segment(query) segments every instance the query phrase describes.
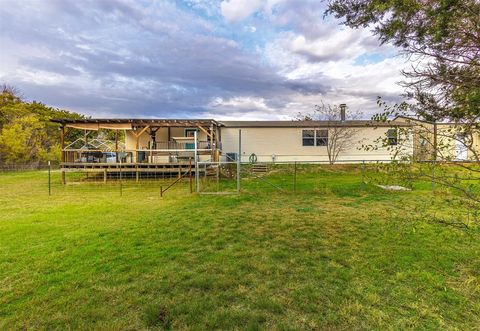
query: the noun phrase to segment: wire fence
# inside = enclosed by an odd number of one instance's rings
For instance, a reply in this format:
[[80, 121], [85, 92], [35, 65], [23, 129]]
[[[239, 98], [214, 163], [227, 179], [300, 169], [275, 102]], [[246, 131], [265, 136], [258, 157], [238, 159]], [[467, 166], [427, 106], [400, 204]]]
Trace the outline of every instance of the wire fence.
[[108, 171], [93, 169], [61, 169], [58, 164], [30, 168], [23, 166], [0, 171], [0, 205], [9, 203], [26, 208], [41, 197], [47, 197], [49, 206], [92, 203], [112, 206], [133, 204], [131, 210], [139, 199], [155, 205], [189, 196], [206, 200], [200, 203], [208, 203], [206, 196], [232, 195], [236, 196], [281, 195], [308, 199], [317, 198], [339, 198], [346, 203], [358, 200], [386, 203], [392, 199], [405, 199], [405, 217], [419, 217], [461, 227], [480, 226], [480, 163], [414, 162], [381, 162], [339, 163], [332, 165], [327, 162], [260, 162], [256, 163], [220, 162], [199, 162], [191, 167], [180, 169], [172, 168], [161, 171], [148, 169], [137, 171], [112, 168]]
[[323, 193], [334, 192], [353, 193], [364, 192], [373, 188], [387, 190], [412, 190], [413, 186], [396, 173], [400, 164], [404, 167], [410, 167], [410, 163], [406, 162], [397, 163], [393, 168], [391, 160], [377, 161], [352, 161], [338, 162], [333, 165], [326, 161], [262, 162], [251, 163], [225, 162], [199, 162], [199, 172], [197, 192], [201, 194], [220, 194], [244, 192], [252, 193], [265, 191], [270, 192], [275, 191], [285, 193]]
[[[338, 162], [333, 165], [323, 161], [263, 162], [249, 163], [229, 162], [203, 162], [179, 167], [132, 169], [123, 167], [62, 169], [58, 163], [52, 163], [45, 165], [21, 165], [0, 168], [0, 176], [13, 178], [17, 176], [25, 178], [30, 184], [25, 190], [39, 194], [60, 195], [80, 195], [86, 198], [93, 193], [122, 196], [135, 195], [144, 195], [150, 198], [161, 198], [174, 192], [181, 194], [197, 193], [202, 194], [252, 194], [277, 192], [284, 193], [343, 194], [341, 195], [396, 191], [429, 191], [434, 192], [447, 191], [455, 188], [452, 181], [461, 182], [461, 188], [467, 188], [476, 195], [480, 178], [465, 177], [465, 168], [455, 163], [439, 163], [430, 161], [410, 163], [412, 162], [371, 161], [361, 160], [354, 163], [348, 162]], [[480, 168], [478, 164], [468, 164], [468, 166]]]

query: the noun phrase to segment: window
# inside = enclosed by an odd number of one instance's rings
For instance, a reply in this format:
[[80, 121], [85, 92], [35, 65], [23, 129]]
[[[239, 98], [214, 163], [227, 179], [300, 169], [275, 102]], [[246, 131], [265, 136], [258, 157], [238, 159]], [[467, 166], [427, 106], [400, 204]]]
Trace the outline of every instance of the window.
[[185, 129], [185, 137], [194, 137], [194, 135], [197, 130], [198, 129]]
[[327, 146], [328, 144], [328, 130], [302, 130], [302, 145], [305, 146]]
[[314, 130], [303, 130], [302, 133], [302, 138], [303, 146], [314, 146], [315, 141], [314, 134]]
[[398, 129], [389, 129], [387, 132], [388, 145], [393, 146], [398, 144], [398, 140], [397, 135], [398, 137], [397, 130]]
[[316, 146], [327, 146], [328, 144], [328, 130], [316, 130]]

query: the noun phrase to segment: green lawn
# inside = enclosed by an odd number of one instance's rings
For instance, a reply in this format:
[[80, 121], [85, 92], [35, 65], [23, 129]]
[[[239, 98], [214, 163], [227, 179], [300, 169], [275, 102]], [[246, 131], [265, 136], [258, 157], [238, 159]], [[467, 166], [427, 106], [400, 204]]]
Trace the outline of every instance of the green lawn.
[[[418, 183], [412, 192], [385, 192], [371, 185], [362, 187], [358, 169], [344, 167], [337, 171], [325, 170], [319, 173], [299, 171], [297, 193], [292, 193], [292, 178], [282, 174], [281, 168], [268, 179], [286, 190], [282, 192], [259, 180], [250, 177], [241, 182], [246, 192], [240, 195], [189, 195], [187, 183], [174, 187], [163, 199], [159, 197], [159, 183], [140, 185], [125, 183], [120, 197], [119, 185], [83, 183], [61, 186], [55, 172], [52, 196], [48, 196], [46, 172], [0, 173], [0, 329], [266, 329], [288, 330], [321, 329], [480, 329], [480, 231], [477, 227], [461, 228], [432, 221], [429, 214], [454, 216], [460, 211], [439, 205], [448, 193], [439, 191], [433, 203], [428, 183]], [[233, 181], [218, 183], [230, 188], [235, 187]]]

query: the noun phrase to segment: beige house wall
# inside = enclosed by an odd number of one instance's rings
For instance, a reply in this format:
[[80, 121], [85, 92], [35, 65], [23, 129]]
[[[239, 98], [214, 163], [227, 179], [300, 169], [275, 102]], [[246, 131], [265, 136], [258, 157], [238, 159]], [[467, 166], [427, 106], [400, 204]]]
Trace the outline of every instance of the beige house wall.
[[[414, 155], [416, 160], [432, 160], [434, 153], [434, 124], [410, 119], [406, 121], [414, 125], [413, 131], [414, 133]], [[456, 134], [463, 131], [459, 124], [451, 124], [437, 123], [437, 141], [438, 159], [453, 160], [457, 160], [459, 145], [456, 138]], [[474, 160], [478, 159], [478, 153], [480, 153], [480, 132], [473, 133], [473, 146], [467, 150], [467, 160]]]
[[[329, 129], [325, 127], [299, 128], [285, 127], [287, 128], [262, 128], [256, 127], [234, 128], [223, 127], [221, 132], [222, 138], [222, 153], [224, 156], [228, 153], [238, 153], [238, 130], [242, 129], [242, 161], [248, 162], [249, 157], [252, 153], [256, 154], [258, 162], [271, 162], [274, 158], [276, 162], [300, 161], [328, 161], [327, 146], [302, 146], [302, 130], [315, 129]], [[389, 127], [382, 127], [378, 128], [368, 127], [355, 128], [356, 132], [355, 136], [352, 140], [351, 146], [338, 156], [337, 161], [350, 162], [365, 160], [370, 161], [391, 160], [394, 153], [385, 147], [380, 147], [379, 139], [385, 138]], [[413, 145], [402, 147], [402, 152], [408, 154], [413, 153]], [[368, 151], [361, 146], [370, 144], [377, 146], [377, 149]]]
[[[458, 131], [459, 134], [463, 132], [462, 128], [458, 125], [454, 124], [439, 124], [437, 130], [438, 134], [439, 146], [443, 158], [453, 160], [457, 159], [457, 150], [459, 144], [455, 136]], [[473, 142], [472, 146], [467, 148], [467, 160], [475, 160], [479, 157], [475, 155], [475, 154], [480, 152], [479, 139], [479, 133], [477, 132], [472, 134]]]

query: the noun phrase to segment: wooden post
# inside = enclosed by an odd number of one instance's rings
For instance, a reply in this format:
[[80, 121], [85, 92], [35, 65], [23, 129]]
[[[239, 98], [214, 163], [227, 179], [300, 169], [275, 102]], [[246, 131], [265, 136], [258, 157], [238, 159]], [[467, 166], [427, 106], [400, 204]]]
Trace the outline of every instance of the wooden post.
[[103, 175], [104, 179], [103, 177], [104, 181], [105, 185], [107, 182], [107, 169], [104, 169], [103, 172], [104, 172]]
[[214, 142], [214, 135], [213, 124], [211, 124], [210, 129], [210, 141], [211, 155], [211, 159], [214, 161], [215, 152], [213, 144]]

